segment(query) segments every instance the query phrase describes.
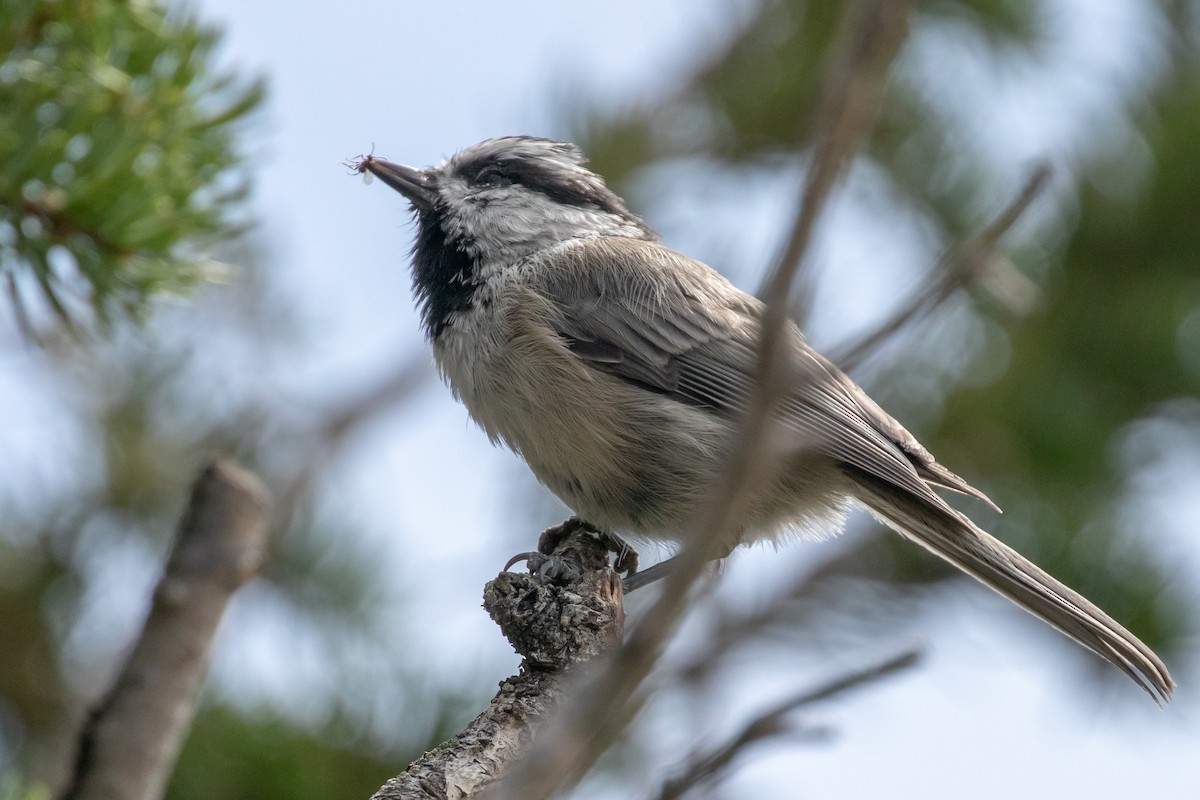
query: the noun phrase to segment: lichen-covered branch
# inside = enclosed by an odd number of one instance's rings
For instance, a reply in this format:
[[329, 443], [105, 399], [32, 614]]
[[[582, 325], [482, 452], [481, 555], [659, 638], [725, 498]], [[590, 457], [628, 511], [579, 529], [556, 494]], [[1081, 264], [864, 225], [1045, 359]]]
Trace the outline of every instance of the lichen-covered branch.
[[484, 606], [523, 659], [519, 674], [504, 680], [490, 705], [457, 736], [415, 761], [405, 772], [390, 780], [375, 794], [373, 800], [453, 800], [478, 796], [494, 783], [523, 755], [544, 721], [556, 711], [568, 685], [573, 668], [609, 651], [620, 642], [624, 620], [622, 583], [609, 565], [609, 544], [585, 526], [572, 521], [565, 524], [550, 555], [532, 554], [528, 573], [503, 572], [485, 587]]

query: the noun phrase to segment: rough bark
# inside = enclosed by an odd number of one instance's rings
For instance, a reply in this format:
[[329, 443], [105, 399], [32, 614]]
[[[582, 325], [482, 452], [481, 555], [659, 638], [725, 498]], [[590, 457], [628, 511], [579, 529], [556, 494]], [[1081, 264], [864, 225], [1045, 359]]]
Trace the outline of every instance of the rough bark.
[[453, 739], [425, 754], [400, 775], [388, 781], [374, 796], [372, 800], [453, 800], [476, 797], [494, 783], [523, 754], [544, 720], [554, 712], [563, 696], [571, 669], [615, 647], [620, 642], [624, 619], [621, 578], [608, 566], [609, 544], [583, 526], [567, 522], [550, 555], [531, 555], [528, 574], [504, 572], [485, 586], [484, 606], [523, 659], [519, 674], [503, 681], [490, 706]]
[[75, 767], [61, 800], [155, 800], [162, 795], [194, 715], [196, 698], [204, 675], [212, 640], [232, 593], [257, 573], [264, 556], [268, 534], [267, 492], [255, 476], [232, 462], [217, 461], [204, 468], [197, 479], [141, 635], [108, 696], [91, 714], [80, 735]]

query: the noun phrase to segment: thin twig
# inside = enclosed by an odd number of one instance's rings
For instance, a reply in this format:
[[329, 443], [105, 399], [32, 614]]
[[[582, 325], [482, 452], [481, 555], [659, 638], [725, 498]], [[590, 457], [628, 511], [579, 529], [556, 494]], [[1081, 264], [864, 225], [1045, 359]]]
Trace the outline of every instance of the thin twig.
[[817, 219], [832, 189], [849, 165], [866, 131], [870, 129], [878, 112], [889, 67], [895, 57], [906, 30], [909, 2], [874, 0], [870, 2], [849, 3], [843, 21], [842, 46], [836, 50], [818, 112], [814, 154], [806, 176], [799, 214], [773, 270], [758, 294], [769, 306], [778, 305], [777, 314], [784, 315], [790, 310], [795, 319], [803, 321], [811, 304], [811, 291], [801, 288], [799, 297], [792, 297], [791, 289], [800, 273]]
[[543, 798], [575, 784], [633, 717], [637, 709], [635, 695], [685, 611], [690, 589], [738, 524], [749, 489], [760, 481], [769, 462], [765, 457], [765, 442], [772, 411], [786, 383], [788, 361], [787, 300], [794, 276], [807, 251], [813, 228], [828, 195], [846, 170], [872, 119], [882, 92], [882, 73], [896, 52], [905, 27], [907, 3], [894, 0], [872, 0], [859, 10], [827, 83], [822, 106], [824, 113], [813, 160], [804, 187], [799, 215], [762, 297], [768, 305], [762, 323], [757, 386], [739, 432], [723, 480], [696, 537], [683, 547], [658, 599], [595, 679], [579, 687], [524, 758], [513, 767], [492, 798]]
[[681, 774], [665, 783], [658, 796], [659, 800], [676, 800], [694, 787], [719, 777], [744, 751], [757, 742], [795, 730], [785, 718], [794, 711], [877, 681], [911, 667], [919, 660], [920, 654], [918, 650], [910, 650], [873, 666], [846, 674], [815, 689], [806, 691], [781, 703], [757, 716], [723, 744], [693, 759]]
[[281, 511], [275, 523], [278, 530], [284, 531], [288, 529], [299, 509], [300, 500], [308, 494], [323, 469], [329, 465], [345, 445], [351, 433], [388, 411], [396, 409], [409, 400], [413, 394], [431, 374], [426, 358], [414, 357], [404, 362], [384, 379], [355, 395], [327, 414], [312, 433], [302, 434], [313, 440], [309, 451], [296, 461], [297, 469], [279, 484], [274, 483]]
[[969, 286], [985, 275], [1000, 239], [1011, 229], [1049, 182], [1051, 171], [1048, 165], [1040, 165], [1031, 175], [1019, 194], [975, 238], [960, 246], [951, 248], [940, 258], [926, 279], [897, 311], [874, 330], [834, 355], [833, 360], [844, 370], [852, 369], [900, 330], [921, 318], [926, 318], [958, 291]]
[[18, 332], [28, 341], [40, 345], [42, 344], [27, 311], [13, 272], [8, 272], [6, 283], [10, 301], [13, 308], [14, 318]]

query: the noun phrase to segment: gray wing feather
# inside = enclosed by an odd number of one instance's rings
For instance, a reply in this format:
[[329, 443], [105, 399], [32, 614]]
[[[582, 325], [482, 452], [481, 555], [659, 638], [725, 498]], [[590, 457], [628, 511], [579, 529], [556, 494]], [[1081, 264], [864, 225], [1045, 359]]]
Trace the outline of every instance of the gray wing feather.
[[[619, 238], [602, 238], [573, 243], [554, 255], [555, 269], [543, 271], [546, 292], [552, 298], [559, 317], [551, 323], [573, 352], [594, 367], [670, 397], [728, 416], [743, 411], [755, 384], [762, 303], [737, 289], [709, 267], [653, 242]], [[924, 497], [930, 495], [926, 480], [973, 494], [980, 493], [936, 463], [914, 438], [876, 405], [839, 370], [805, 344], [798, 328], [790, 328], [799, 380], [784, 402], [782, 421], [832, 457]]]

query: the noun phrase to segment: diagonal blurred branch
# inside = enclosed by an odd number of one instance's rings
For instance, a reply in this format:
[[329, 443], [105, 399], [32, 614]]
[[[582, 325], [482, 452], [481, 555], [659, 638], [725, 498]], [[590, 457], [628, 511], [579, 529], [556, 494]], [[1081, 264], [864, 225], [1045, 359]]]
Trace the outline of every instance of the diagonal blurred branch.
[[311, 449], [299, 463], [298, 468], [277, 487], [280, 513], [276, 523], [279, 530], [287, 530], [298, 510], [300, 499], [308, 494], [320, 473], [337, 455], [351, 432], [381, 415], [404, 404], [431, 374], [428, 359], [424, 357], [411, 357], [380, 381], [347, 400], [324, 417], [314, 431], [302, 434], [312, 439]]
[[[811, 305], [812, 291], [804, 280], [803, 264], [817, 220], [833, 188], [849, 167], [853, 157], [878, 113], [888, 72], [906, 32], [909, 3], [905, 0], [848, 3], [843, 22], [842, 45], [834, 50], [827, 81], [816, 117], [817, 127], [812, 161], [807, 171], [798, 215], [773, 269], [758, 295], [769, 307], [779, 306], [777, 313], [784, 314], [790, 298], [792, 315], [803, 325]], [[798, 280], [801, 285], [795, 298], [789, 296]]]
[[27, 340], [40, 346], [43, 342], [33, 324], [16, 281], [15, 272], [7, 272], [6, 286], [12, 308], [16, 330], [21, 335]]
[[895, 0], [876, 0], [851, 5], [844, 39], [827, 80], [813, 161], [805, 182], [798, 216], [761, 298], [768, 304], [763, 320], [757, 386], [742, 424], [725, 474], [696, 536], [683, 547], [664, 583], [663, 591], [640, 623], [592, 681], [578, 687], [526, 756], [510, 772], [492, 797], [541, 799], [575, 784], [634, 716], [638, 708], [637, 690], [651, 670], [686, 609], [690, 590], [712, 558], [717, 557], [741, 516], [749, 490], [764, 478], [771, 461], [766, 458], [767, 432], [773, 410], [788, 380], [787, 300], [794, 277], [806, 253], [816, 221], [834, 185], [845, 172], [879, 105], [886, 70], [906, 30], [908, 3]]
[[205, 468], [196, 481], [143, 631], [108, 697], [93, 712], [80, 735], [75, 767], [61, 800], [152, 800], [161, 797], [192, 719], [212, 640], [231, 595], [259, 571], [265, 552], [269, 526], [266, 491], [256, 476], [231, 462], [216, 461]]
[[923, 283], [914, 290], [911, 297], [888, 319], [857, 341], [848, 344], [831, 359], [845, 370], [853, 369], [899, 331], [915, 322], [928, 317], [958, 291], [982, 280], [999, 267], [994, 256], [999, 240], [1011, 229], [1049, 182], [1051, 171], [1048, 165], [1040, 165], [1031, 175], [1019, 194], [973, 239], [950, 249], [940, 258]]
[[731, 766], [733, 762], [751, 746], [766, 739], [795, 731], [794, 723], [787, 722], [787, 716], [796, 710], [878, 681], [915, 665], [919, 658], [919, 651], [910, 650], [869, 667], [850, 672], [815, 689], [806, 691], [781, 703], [757, 716], [720, 746], [694, 758], [680, 775], [666, 782], [658, 796], [660, 800], [676, 800], [698, 785], [716, 779]]
[[[673, 666], [673, 678], [666, 678], [682, 683], [699, 684], [710, 679], [738, 648], [758, 638], [769, 636], [771, 627], [796, 632], [811, 628], [811, 615], [815, 613], [838, 613], [842, 607], [823, 594], [833, 580], [851, 575], [873, 575], [867, 566], [875, 559], [864, 551], [860, 542], [848, 550], [825, 557], [812, 569], [794, 577], [785, 589], [757, 607], [742, 611], [718, 609], [715, 620], [711, 623], [705, 650]], [[961, 573], [950, 567], [934, 561], [929, 568], [949, 579], [958, 579]], [[896, 598], [890, 598], [890, 602], [879, 601], [878, 606], [902, 615], [904, 607]], [[841, 619], [838, 625], [839, 631], [845, 632], [850, 626], [849, 620]], [[868, 618], [858, 613], [854, 620], [862, 621]]]

